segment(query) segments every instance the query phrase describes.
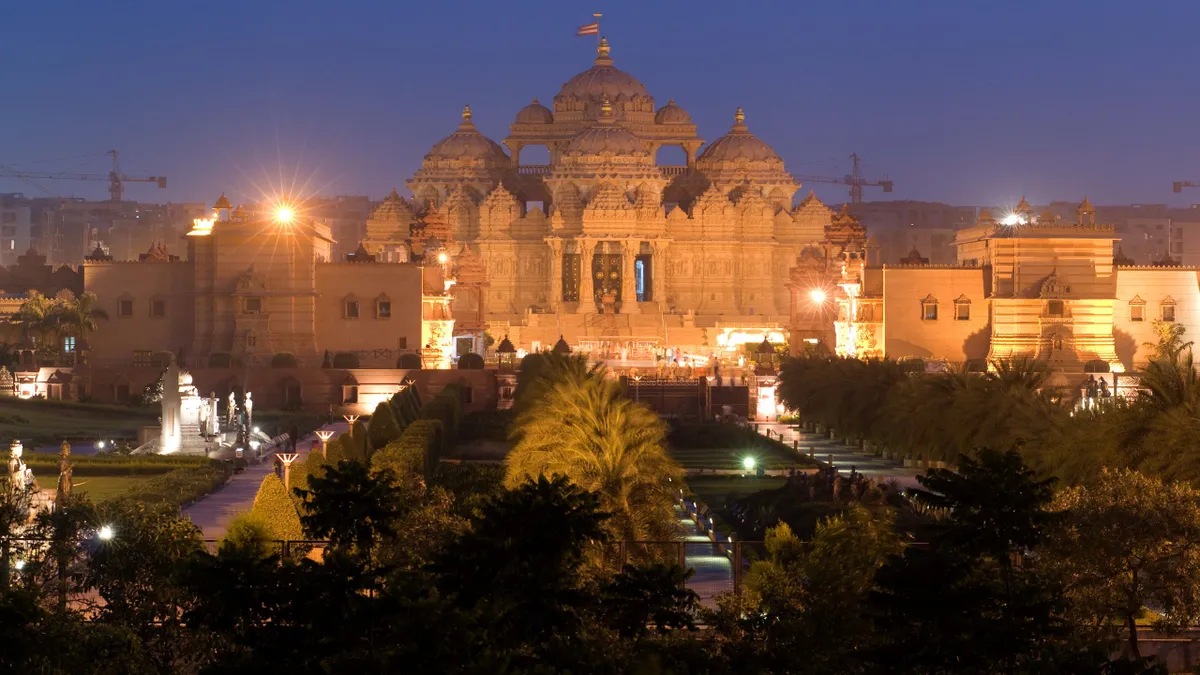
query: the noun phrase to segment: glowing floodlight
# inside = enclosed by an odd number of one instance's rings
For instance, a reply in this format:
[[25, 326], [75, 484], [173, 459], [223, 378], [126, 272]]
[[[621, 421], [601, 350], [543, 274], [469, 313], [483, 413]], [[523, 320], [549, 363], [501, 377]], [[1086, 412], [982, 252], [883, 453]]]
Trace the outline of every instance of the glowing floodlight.
[[756, 462], [753, 457], [748, 456], [744, 458], [742, 463], [745, 470], [750, 471], [754, 470]]
[[1001, 221], [1002, 224], [1008, 226], [1014, 226], [1022, 224], [1022, 219], [1020, 215], [1016, 213], [1008, 213]]
[[817, 304], [825, 303], [826, 298], [826, 294], [823, 290], [819, 289], [815, 289], [810, 292], [810, 297], [813, 302]]
[[115, 531], [113, 527], [109, 525], [105, 525], [101, 527], [97, 533], [98, 538], [103, 541], [110, 541], [115, 535]]
[[448, 262], [449, 258], [448, 254], [444, 252], [440, 252], [438, 256], [438, 262], [442, 264], [446, 264]]
[[295, 212], [290, 206], [282, 205], [277, 208], [275, 212], [275, 220], [282, 224], [289, 224], [295, 219]]

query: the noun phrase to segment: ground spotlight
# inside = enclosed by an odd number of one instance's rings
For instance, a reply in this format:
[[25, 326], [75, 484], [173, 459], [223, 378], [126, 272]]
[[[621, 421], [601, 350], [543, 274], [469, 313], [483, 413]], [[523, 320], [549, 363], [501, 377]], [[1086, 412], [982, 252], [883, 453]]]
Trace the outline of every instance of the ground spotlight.
[[742, 463], [745, 470], [752, 471], [755, 467], [756, 462], [753, 457], [748, 456], [744, 458]]
[[115, 529], [110, 525], [104, 525], [98, 530], [97, 535], [98, 538], [103, 541], [110, 541], [115, 535]]

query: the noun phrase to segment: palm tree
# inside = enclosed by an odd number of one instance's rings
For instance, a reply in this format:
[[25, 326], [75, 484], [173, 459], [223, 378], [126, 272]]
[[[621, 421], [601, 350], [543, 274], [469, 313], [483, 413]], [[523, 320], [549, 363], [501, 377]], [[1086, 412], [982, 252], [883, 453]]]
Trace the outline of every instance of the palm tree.
[[586, 360], [567, 358], [555, 364], [553, 377], [543, 377], [550, 385], [540, 399], [529, 404], [516, 420], [514, 435], [515, 444], [507, 460], [507, 485], [518, 486], [530, 477], [562, 475], [581, 487], [598, 494], [603, 509], [613, 515], [606, 524], [616, 540], [673, 540], [678, 536], [673, 497], [682, 482], [682, 469], [666, 454], [664, 425], [652, 410], [627, 398], [618, 383], [604, 377], [603, 372], [587, 365]]
[[98, 328], [98, 320], [105, 320], [109, 318], [105, 310], [96, 306], [97, 296], [90, 292], [86, 292], [77, 297], [70, 296], [62, 299], [57, 314], [58, 324], [69, 334], [78, 338], [75, 353], [78, 359], [78, 350], [85, 342], [88, 334], [95, 332]]
[[57, 353], [57, 346], [54, 340], [57, 330], [57, 314], [59, 302], [37, 291], [30, 291], [28, 299], [24, 302], [13, 316], [13, 321], [22, 325], [25, 336], [28, 340], [32, 340], [40, 353], [47, 356]]

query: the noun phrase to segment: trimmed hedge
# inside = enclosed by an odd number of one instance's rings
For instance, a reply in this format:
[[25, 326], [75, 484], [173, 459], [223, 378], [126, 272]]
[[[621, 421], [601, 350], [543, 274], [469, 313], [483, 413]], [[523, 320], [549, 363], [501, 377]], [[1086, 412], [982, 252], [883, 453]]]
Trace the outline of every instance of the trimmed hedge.
[[406, 425], [402, 426], [395, 414], [393, 404], [389, 401], [384, 401], [377, 406], [370, 419], [368, 435], [372, 452], [377, 451], [398, 438]]
[[441, 423], [436, 420], [418, 420], [407, 427], [400, 437], [375, 453], [370, 462], [372, 469], [388, 468], [398, 475], [408, 472], [420, 473], [428, 479], [436, 462], [436, 453], [441, 443], [442, 431]]
[[[77, 471], [85, 467], [113, 466], [118, 467], [144, 467], [159, 468], [165, 471], [177, 468], [192, 468], [206, 466], [212, 461], [205, 456], [173, 455], [73, 455], [71, 457], [72, 465]], [[53, 467], [57, 469], [59, 462], [59, 453], [27, 452], [22, 455], [25, 463], [35, 470], [39, 467]]]
[[250, 513], [265, 522], [271, 530], [275, 539], [288, 540], [303, 539], [303, 531], [297, 510], [280, 479], [273, 472], [264, 478], [256, 495]]
[[457, 433], [462, 417], [462, 386], [454, 382], [441, 391], [421, 408], [420, 417], [426, 420], [438, 420], [442, 426], [441, 442], [437, 450], [440, 456], [453, 447], [457, 439]]
[[148, 503], [168, 503], [179, 506], [192, 502], [222, 486], [232, 474], [232, 467], [229, 463], [213, 461], [208, 461], [208, 465], [203, 467], [175, 469], [137, 485], [123, 496], [127, 498]]

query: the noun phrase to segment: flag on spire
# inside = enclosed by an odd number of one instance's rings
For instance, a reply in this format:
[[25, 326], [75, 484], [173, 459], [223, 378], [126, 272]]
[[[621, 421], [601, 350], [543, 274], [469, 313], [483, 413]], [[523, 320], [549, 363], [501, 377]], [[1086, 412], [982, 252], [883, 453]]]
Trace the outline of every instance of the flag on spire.
[[599, 31], [599, 22], [598, 21], [584, 25], [578, 27], [576, 36], [598, 35]]

